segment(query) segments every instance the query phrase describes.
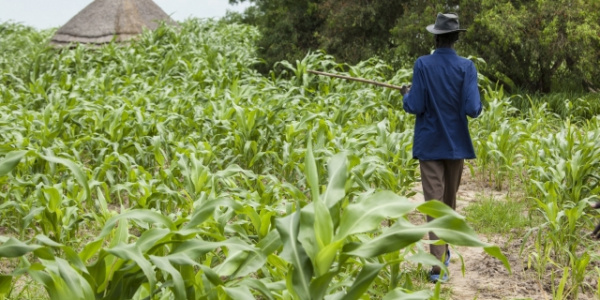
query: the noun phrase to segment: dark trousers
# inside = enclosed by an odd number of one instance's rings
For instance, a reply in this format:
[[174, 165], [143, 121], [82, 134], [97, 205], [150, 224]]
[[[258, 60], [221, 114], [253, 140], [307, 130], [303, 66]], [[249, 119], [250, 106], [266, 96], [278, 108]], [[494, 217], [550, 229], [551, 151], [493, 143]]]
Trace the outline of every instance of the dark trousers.
[[[438, 200], [444, 203], [454, 209], [456, 208], [456, 195], [458, 191], [461, 179], [464, 163], [464, 159], [458, 160], [420, 160], [420, 166], [423, 190], [425, 201], [432, 200]], [[430, 253], [442, 261], [444, 255], [448, 249], [448, 245], [430, 245]], [[429, 235], [430, 240], [438, 240], [439, 238], [431, 231]], [[431, 216], [427, 216], [428, 221], [434, 220]]]

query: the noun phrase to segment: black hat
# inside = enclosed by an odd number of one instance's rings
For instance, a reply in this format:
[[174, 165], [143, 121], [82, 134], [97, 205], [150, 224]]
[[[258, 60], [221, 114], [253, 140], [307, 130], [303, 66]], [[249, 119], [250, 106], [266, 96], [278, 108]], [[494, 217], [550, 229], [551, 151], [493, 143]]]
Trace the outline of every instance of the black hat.
[[459, 26], [458, 15], [454, 13], [445, 13], [447, 14], [438, 13], [435, 23], [428, 26], [426, 28], [428, 31], [434, 34], [442, 34], [459, 31], [466, 31], [466, 29], [460, 29]]

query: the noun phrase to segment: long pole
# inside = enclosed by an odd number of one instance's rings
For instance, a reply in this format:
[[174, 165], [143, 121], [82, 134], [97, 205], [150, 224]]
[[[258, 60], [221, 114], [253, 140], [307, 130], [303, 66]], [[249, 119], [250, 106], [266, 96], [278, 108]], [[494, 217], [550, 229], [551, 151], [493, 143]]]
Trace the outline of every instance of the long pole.
[[326, 76], [338, 78], [355, 81], [371, 84], [389, 88], [400, 90], [402, 90], [402, 87], [385, 83], [370, 80], [362, 78], [348, 76], [329, 73], [318, 71], [311, 70], [307, 70], [308, 73], [310, 73], [318, 75]]

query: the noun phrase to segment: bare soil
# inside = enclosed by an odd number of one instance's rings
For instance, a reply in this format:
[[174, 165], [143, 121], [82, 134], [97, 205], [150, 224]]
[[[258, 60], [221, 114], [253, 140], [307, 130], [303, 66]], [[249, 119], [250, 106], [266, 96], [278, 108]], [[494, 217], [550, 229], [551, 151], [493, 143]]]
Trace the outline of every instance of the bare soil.
[[[503, 299], [533, 299], [538, 300], [553, 299], [551, 276], [539, 279], [536, 271], [527, 267], [528, 251], [519, 254], [523, 241], [522, 236], [480, 235], [481, 240], [499, 246], [509, 261], [513, 273], [509, 272], [499, 260], [486, 254], [482, 248], [462, 247], [451, 246], [452, 254], [450, 268], [450, 279], [443, 287], [451, 290], [451, 295], [449, 299], [461, 300], [472, 299], [482, 300]], [[459, 189], [456, 210], [462, 214], [465, 207], [485, 197], [493, 197], [503, 202], [508, 196], [506, 192], [495, 190], [470, 175], [469, 169], [465, 167], [462, 183]], [[598, 299], [591, 290], [579, 292], [578, 300]], [[410, 199], [414, 201], [424, 201], [421, 188], [419, 183], [415, 189], [418, 193]], [[598, 280], [589, 284], [598, 288]], [[464, 275], [462, 269], [461, 256], [464, 263]], [[557, 274], [558, 280], [559, 280], [561, 274]], [[548, 272], [552, 272], [551, 267]]]

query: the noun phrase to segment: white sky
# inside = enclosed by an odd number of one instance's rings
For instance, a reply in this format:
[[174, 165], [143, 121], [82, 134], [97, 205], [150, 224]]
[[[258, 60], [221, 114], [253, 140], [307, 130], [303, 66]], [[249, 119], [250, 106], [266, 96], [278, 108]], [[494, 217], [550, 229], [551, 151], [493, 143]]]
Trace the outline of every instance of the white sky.
[[[11, 21], [34, 27], [38, 29], [46, 29], [54, 27], [59, 27], [66, 23], [68, 20], [94, 0], [0, 0], [0, 23]], [[173, 19], [180, 21], [184, 20], [189, 17], [208, 18], [218, 18], [224, 16], [227, 10], [240, 12], [250, 5], [246, 2], [233, 6], [228, 4], [228, 0], [154, 0], [167, 14], [171, 15]]]

